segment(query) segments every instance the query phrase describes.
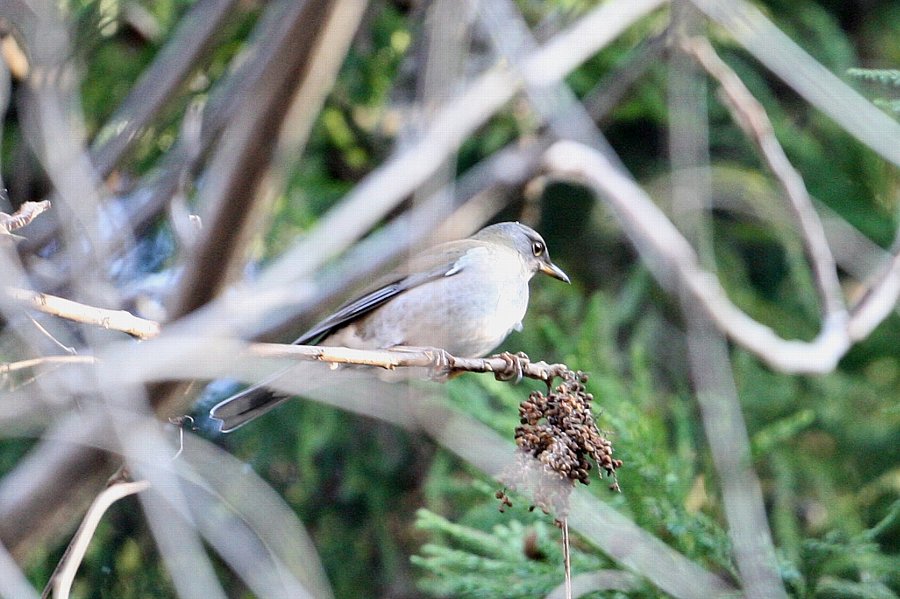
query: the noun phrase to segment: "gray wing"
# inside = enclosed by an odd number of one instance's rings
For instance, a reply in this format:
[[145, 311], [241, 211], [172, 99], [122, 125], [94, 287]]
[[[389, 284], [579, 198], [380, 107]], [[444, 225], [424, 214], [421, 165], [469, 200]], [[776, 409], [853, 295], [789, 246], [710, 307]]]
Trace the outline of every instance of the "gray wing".
[[314, 344], [343, 327], [370, 313], [405, 291], [434, 280], [454, 275], [463, 270], [457, 261], [471, 248], [471, 243], [468, 239], [444, 244], [425, 254], [421, 255], [409, 263], [405, 269], [408, 274], [400, 273], [393, 273], [384, 279], [379, 286], [343, 306], [308, 330], [292, 343], [298, 345]]
[[409, 277], [388, 284], [364, 295], [339, 309], [315, 325], [294, 341], [294, 345], [302, 345], [313, 344], [357, 319], [369, 313], [410, 287], [406, 282]]
[[[407, 266], [404, 272], [391, 274], [372, 290], [347, 304], [314, 326], [296, 340], [295, 345], [315, 343], [339, 329], [368, 314], [404, 291], [443, 277], [452, 276], [463, 270], [464, 264], [460, 259], [472, 246], [470, 239], [448, 243], [416, 257]], [[223, 433], [232, 431], [288, 400], [291, 396], [276, 392], [266, 387], [266, 383], [278, 378], [281, 372], [222, 401], [210, 410], [210, 417], [221, 422], [220, 429]]]

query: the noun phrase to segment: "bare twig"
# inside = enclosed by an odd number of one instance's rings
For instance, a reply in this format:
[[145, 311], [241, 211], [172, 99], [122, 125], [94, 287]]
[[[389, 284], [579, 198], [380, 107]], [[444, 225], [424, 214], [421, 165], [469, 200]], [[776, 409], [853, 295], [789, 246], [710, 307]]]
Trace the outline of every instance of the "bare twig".
[[28, 318], [39, 332], [47, 338], [60, 349], [64, 351], [68, 354], [75, 354], [78, 352], [74, 347], [65, 345], [54, 336], [42, 325], [33, 317], [29, 315]]
[[0, 234], [11, 232], [27, 225], [39, 215], [49, 209], [52, 205], [47, 200], [38, 202], [24, 202], [15, 213], [11, 215], [0, 212]]
[[123, 310], [111, 310], [87, 305], [51, 295], [18, 288], [6, 288], [2, 291], [11, 298], [26, 305], [30, 308], [73, 321], [100, 326], [107, 329], [121, 331], [141, 339], [153, 338], [159, 334], [159, 324], [154, 321], [141, 318]]
[[96, 357], [87, 355], [62, 355], [58, 356], [45, 356], [9, 363], [0, 363], [0, 377], [15, 371], [27, 369], [47, 364], [92, 364], [96, 363]]
[[898, 250], [884, 269], [882, 274], [871, 285], [861, 298], [852, 308], [851, 318], [848, 327], [848, 332], [851, 339], [857, 341], [865, 338], [894, 310], [900, 297], [900, 250]]
[[439, 379], [464, 372], [483, 373], [494, 373], [498, 379], [509, 380], [521, 376], [547, 382], [569, 369], [563, 364], [549, 364], [543, 361], [533, 363], [523, 354], [504, 353], [486, 358], [465, 358], [453, 356], [441, 349], [434, 348], [403, 347], [381, 350], [366, 350], [341, 347], [256, 343], [249, 346], [249, 353], [265, 357], [289, 357], [332, 364], [348, 364], [372, 366], [390, 370], [407, 367], [412, 368], [430, 368]]
[[833, 119], [847, 131], [893, 164], [900, 166], [900, 144], [895, 143], [900, 137], [900, 124], [879, 109], [808, 54], [765, 16], [758, 8], [745, 0], [689, 0], [697, 7], [726, 30], [756, 58], [813, 105]]
[[104, 514], [112, 504], [123, 498], [143, 491], [149, 488], [149, 482], [143, 481], [127, 482], [123, 480], [115, 480], [95, 498], [58, 565], [42, 595], [42, 599], [49, 597], [51, 588], [54, 599], [67, 599], [77, 570], [83, 559], [89, 544]]
[[562, 537], [564, 561], [564, 573], [565, 579], [564, 583], [565, 587], [565, 599], [572, 599], [572, 576], [571, 567], [570, 542], [568, 524], [568, 518], [562, 518]]
[[[640, 585], [638, 577], [631, 573], [622, 570], [606, 569], [576, 575], [572, 577], [571, 584], [572, 597], [581, 597], [596, 591], [620, 591], [625, 593], [637, 591]], [[565, 581], [547, 595], [546, 599], [564, 599], [566, 591]]]
[[749, 138], [755, 142], [762, 156], [782, 186], [801, 231], [801, 236], [809, 255], [815, 280], [820, 295], [823, 313], [826, 317], [845, 312], [846, 308], [836, 270], [835, 260], [827, 241], [822, 223], [814, 207], [802, 177], [791, 164], [776, 136], [771, 122], [764, 108], [751, 93], [737, 75], [716, 53], [709, 41], [703, 37], [694, 37], [681, 40], [681, 47], [721, 84], [721, 97], [730, 111], [733, 118]]
[[[316, 228], [265, 272], [261, 280], [265, 282], [295, 280], [307, 275], [323, 262], [347, 247], [433, 174], [469, 135], [507, 103], [522, 86], [522, 80], [508, 69], [495, 69], [479, 77], [463, 93], [446, 103], [436, 114], [429, 127], [416, 142], [412, 143], [363, 180], [334, 208], [316, 223]], [[532, 74], [528, 81], [535, 86], [550, 85], [559, 81], [589, 57], [604, 47], [635, 22], [661, 5], [663, 0], [619, 0], [603, 4], [539, 49], [523, 58], [520, 71]]]
[[722, 500], [734, 557], [743, 590], [748, 598], [786, 599], [787, 595], [779, 571], [778, 560], [767, 517], [761, 483], [753, 467], [748, 433], [730, 363], [727, 344], [724, 337], [698, 306], [693, 304], [687, 294], [682, 294], [682, 307], [687, 327], [687, 344], [691, 376], [712, 458], [721, 486]]
[[732, 303], [716, 277], [701, 267], [695, 251], [663, 213], [634, 181], [610, 164], [603, 155], [585, 146], [572, 142], [559, 142], [548, 151], [545, 162], [552, 171], [575, 176], [589, 185], [609, 201], [621, 224], [656, 276], [663, 284], [671, 288], [683, 285], [694, 300], [698, 302], [720, 329], [736, 342], [775, 368], [787, 372], [827, 373], [833, 370], [841, 356], [849, 349], [851, 341], [847, 332], [847, 316], [841, 313], [825, 317], [820, 334], [810, 342], [782, 339], [770, 328], [751, 318]]

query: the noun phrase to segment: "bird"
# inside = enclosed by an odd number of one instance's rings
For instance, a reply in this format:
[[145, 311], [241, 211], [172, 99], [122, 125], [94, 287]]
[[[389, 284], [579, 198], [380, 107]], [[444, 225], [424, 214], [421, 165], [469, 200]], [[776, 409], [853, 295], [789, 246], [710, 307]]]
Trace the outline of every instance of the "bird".
[[[402, 346], [441, 348], [453, 356], [471, 358], [482, 357], [498, 347], [513, 330], [521, 330], [529, 299], [529, 282], [539, 271], [569, 284], [567, 273], [552, 262], [545, 240], [533, 229], [518, 222], [501, 222], [483, 228], [468, 238], [439, 244], [419, 253], [371, 288], [316, 324], [292, 343], [299, 345], [339, 346], [357, 349], [386, 349]], [[263, 381], [225, 399], [212, 407], [209, 414], [223, 433], [231, 432], [276, 407], [292, 397], [266, 387]]]

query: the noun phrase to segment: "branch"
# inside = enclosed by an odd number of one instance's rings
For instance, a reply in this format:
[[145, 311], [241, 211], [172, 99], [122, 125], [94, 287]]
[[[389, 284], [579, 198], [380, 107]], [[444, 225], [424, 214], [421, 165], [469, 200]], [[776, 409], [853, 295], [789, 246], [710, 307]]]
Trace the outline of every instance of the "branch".
[[[260, 276], [261, 283], [298, 279], [313, 272], [319, 264], [339, 253], [368, 230], [432, 175], [463, 142], [506, 104], [522, 88], [523, 80], [508, 69], [493, 69], [480, 76], [460, 94], [443, 104], [421, 136], [370, 174], [321, 219], [303, 240], [288, 251]], [[662, 0], [618, 0], [603, 4], [537, 50], [522, 58], [520, 71], [530, 74], [529, 83], [535, 86], [551, 85], [560, 81], [581, 64], [641, 18], [663, 4]]]
[[38, 202], [24, 202], [15, 213], [11, 215], [0, 212], [0, 234], [7, 234], [12, 231], [19, 229], [27, 225], [39, 215], [47, 210], [51, 207], [51, 203], [47, 200]]
[[672, 223], [635, 182], [617, 169], [601, 154], [581, 144], [565, 141], [555, 144], [547, 153], [544, 161], [551, 171], [576, 177], [587, 184], [608, 201], [624, 229], [656, 277], [663, 285], [673, 289], [682, 286], [726, 335], [777, 370], [794, 373], [826, 373], [832, 371], [852, 344], [847, 329], [848, 318], [844, 312], [826, 316], [820, 334], [812, 341], [786, 340], [780, 337], [770, 328], [753, 319], [733, 304], [715, 276], [701, 267], [695, 251]]
[[728, 32], [757, 59], [811, 104], [830, 117], [845, 130], [895, 165], [900, 165], [900, 144], [895, 143], [900, 137], [900, 124], [879, 109], [808, 54], [765, 16], [757, 7], [745, 0], [689, 0], [699, 9]]
[[[50, 579], [42, 595], [42, 599], [49, 597], [51, 589], [54, 599], [67, 599], [77, 570], [83, 559], [89, 544], [100, 522], [103, 515], [113, 503], [123, 498], [146, 490], [151, 485], [146, 481], [126, 482], [122, 480], [113, 480], [108, 487], [99, 494], [91, 505]], [[117, 479], [118, 473], [112, 478]]]
[[453, 356], [440, 348], [403, 347], [381, 350], [366, 350], [341, 347], [254, 343], [249, 346], [249, 353], [264, 357], [288, 357], [334, 364], [349, 364], [371, 366], [391, 370], [407, 367], [430, 368], [439, 381], [464, 372], [493, 373], [500, 381], [523, 377], [549, 382], [569, 369], [563, 364], [549, 364], [543, 361], [533, 362], [524, 354], [511, 354], [506, 352], [486, 358], [465, 358]]
[[159, 323], [135, 316], [125, 310], [113, 310], [94, 307], [51, 295], [18, 288], [6, 288], [2, 290], [11, 298], [35, 310], [77, 322], [100, 326], [106, 329], [121, 331], [141, 339], [147, 339], [159, 335]]
[[[301, 94], [305, 91], [318, 99], [323, 97], [330, 78], [322, 76], [320, 62], [326, 60], [336, 70], [339, 64], [328, 54], [334, 48], [319, 48], [338, 7], [349, 0], [325, 2], [273, 4], [266, 18], [274, 18], [278, 26], [271, 39], [259, 41], [261, 45], [275, 43], [262, 70], [256, 89], [244, 98], [240, 110], [225, 131], [207, 172], [209, 183], [202, 188], [198, 202], [209, 216], [204, 216], [204, 233], [201, 240], [182, 258], [185, 268], [181, 288], [175, 291], [169, 316], [174, 319], [189, 313], [212, 299], [224, 283], [231, 263], [240, 253], [246, 241], [247, 223], [255, 205], [263, 199], [259, 189], [272, 162], [275, 146], [271, 140], [278, 139], [290, 109], [298, 109], [295, 100], [304, 97], [299, 109], [317, 111], [318, 104]], [[309, 86], [318, 86], [316, 92], [310, 91]]]
[[898, 249], [877, 281], [873, 283], [851, 310], [851, 317], [848, 326], [850, 338], [856, 341], [866, 338], [895, 308], [900, 298], [900, 251]]
[[682, 49], [696, 60], [721, 85], [720, 96], [735, 121], [748, 137], [752, 139], [773, 173], [783, 187], [801, 231], [801, 236], [810, 258], [814, 277], [819, 291], [824, 316], [839, 314], [846, 311], [841, 288], [837, 275], [835, 260], [827, 241], [822, 223], [814, 207], [802, 177], [791, 164], [776, 136], [771, 122], [765, 110], [737, 75], [717, 54], [707, 39], [702, 37], [694, 37], [680, 41]]
[[57, 356], [45, 356], [8, 363], [0, 363], [0, 376], [6, 375], [15, 371], [31, 368], [45, 364], [93, 364], [97, 362], [95, 356], [85, 355], [59, 355]]

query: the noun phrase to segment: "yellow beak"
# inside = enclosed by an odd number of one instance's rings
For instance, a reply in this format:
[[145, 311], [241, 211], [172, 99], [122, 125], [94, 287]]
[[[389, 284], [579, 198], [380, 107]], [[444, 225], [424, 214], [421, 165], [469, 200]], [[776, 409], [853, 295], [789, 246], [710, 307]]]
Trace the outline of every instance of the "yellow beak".
[[552, 277], [560, 280], [566, 283], [570, 283], [570, 279], [563, 270], [551, 262], [540, 262], [539, 268], [542, 272]]

